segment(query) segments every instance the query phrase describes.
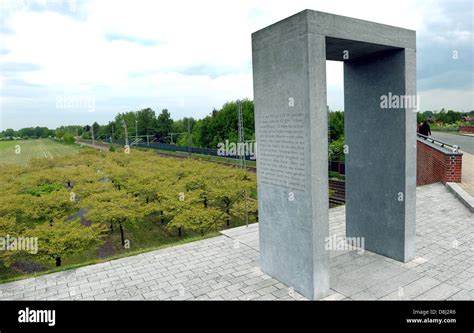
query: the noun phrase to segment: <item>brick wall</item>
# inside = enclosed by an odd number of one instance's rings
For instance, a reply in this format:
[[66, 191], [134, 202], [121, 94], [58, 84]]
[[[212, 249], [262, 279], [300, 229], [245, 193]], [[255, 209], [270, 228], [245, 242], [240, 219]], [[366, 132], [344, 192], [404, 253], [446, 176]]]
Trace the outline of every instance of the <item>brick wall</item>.
[[458, 131], [461, 132], [470, 133], [474, 134], [474, 126], [459, 126]]
[[454, 153], [444, 148], [438, 147], [423, 140], [417, 140], [417, 186], [440, 182], [444, 184], [447, 182], [461, 182], [462, 160], [462, 153]]

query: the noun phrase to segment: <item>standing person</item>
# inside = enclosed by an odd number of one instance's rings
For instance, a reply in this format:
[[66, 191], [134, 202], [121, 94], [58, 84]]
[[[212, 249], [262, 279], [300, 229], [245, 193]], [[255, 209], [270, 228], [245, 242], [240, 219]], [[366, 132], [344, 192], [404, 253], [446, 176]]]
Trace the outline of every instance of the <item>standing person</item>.
[[419, 133], [425, 136], [431, 136], [431, 130], [429, 124], [427, 120], [426, 119], [420, 127], [419, 132]]

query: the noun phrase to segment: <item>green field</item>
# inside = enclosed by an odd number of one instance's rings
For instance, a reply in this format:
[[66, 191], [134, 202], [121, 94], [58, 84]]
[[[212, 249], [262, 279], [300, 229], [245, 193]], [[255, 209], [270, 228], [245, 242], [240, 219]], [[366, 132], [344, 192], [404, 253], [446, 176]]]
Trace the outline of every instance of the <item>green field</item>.
[[69, 154], [73, 154], [78, 152], [80, 148], [76, 145], [67, 145], [48, 139], [37, 139], [33, 140], [22, 140], [0, 141], [0, 164], [10, 164], [25, 165], [33, 158], [49, 158], [60, 157]]

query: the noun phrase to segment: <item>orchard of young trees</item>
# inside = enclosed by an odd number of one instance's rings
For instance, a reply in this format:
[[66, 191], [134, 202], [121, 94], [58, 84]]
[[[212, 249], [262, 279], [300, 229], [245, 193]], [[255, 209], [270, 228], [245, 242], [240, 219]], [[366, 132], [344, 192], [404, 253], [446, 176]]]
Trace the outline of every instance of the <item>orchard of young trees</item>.
[[28, 166], [0, 166], [0, 237], [14, 239], [36, 238], [38, 245], [37, 253], [22, 249], [0, 251], [0, 272], [29, 263], [33, 263], [49, 268], [67, 263], [77, 264], [94, 259], [104, 244], [114, 248], [118, 254], [131, 250], [177, 242], [187, 237], [200, 238], [229, 225], [235, 226], [245, 223], [246, 218], [251, 223], [257, 221], [256, 184], [255, 174], [243, 170], [212, 163], [186, 159], [164, 158], [151, 151], [132, 150], [128, 153], [120, 149], [114, 152], [103, 152], [83, 147], [77, 155], [51, 159], [33, 159]]

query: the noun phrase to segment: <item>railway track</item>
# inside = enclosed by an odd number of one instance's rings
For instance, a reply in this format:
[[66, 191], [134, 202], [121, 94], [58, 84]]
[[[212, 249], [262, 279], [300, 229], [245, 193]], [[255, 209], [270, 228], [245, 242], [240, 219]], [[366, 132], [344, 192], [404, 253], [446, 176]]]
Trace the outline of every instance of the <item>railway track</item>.
[[329, 204], [330, 208], [345, 204], [345, 183], [344, 181], [336, 180], [329, 180], [329, 189], [330, 189], [334, 191], [330, 197], [329, 198]]

